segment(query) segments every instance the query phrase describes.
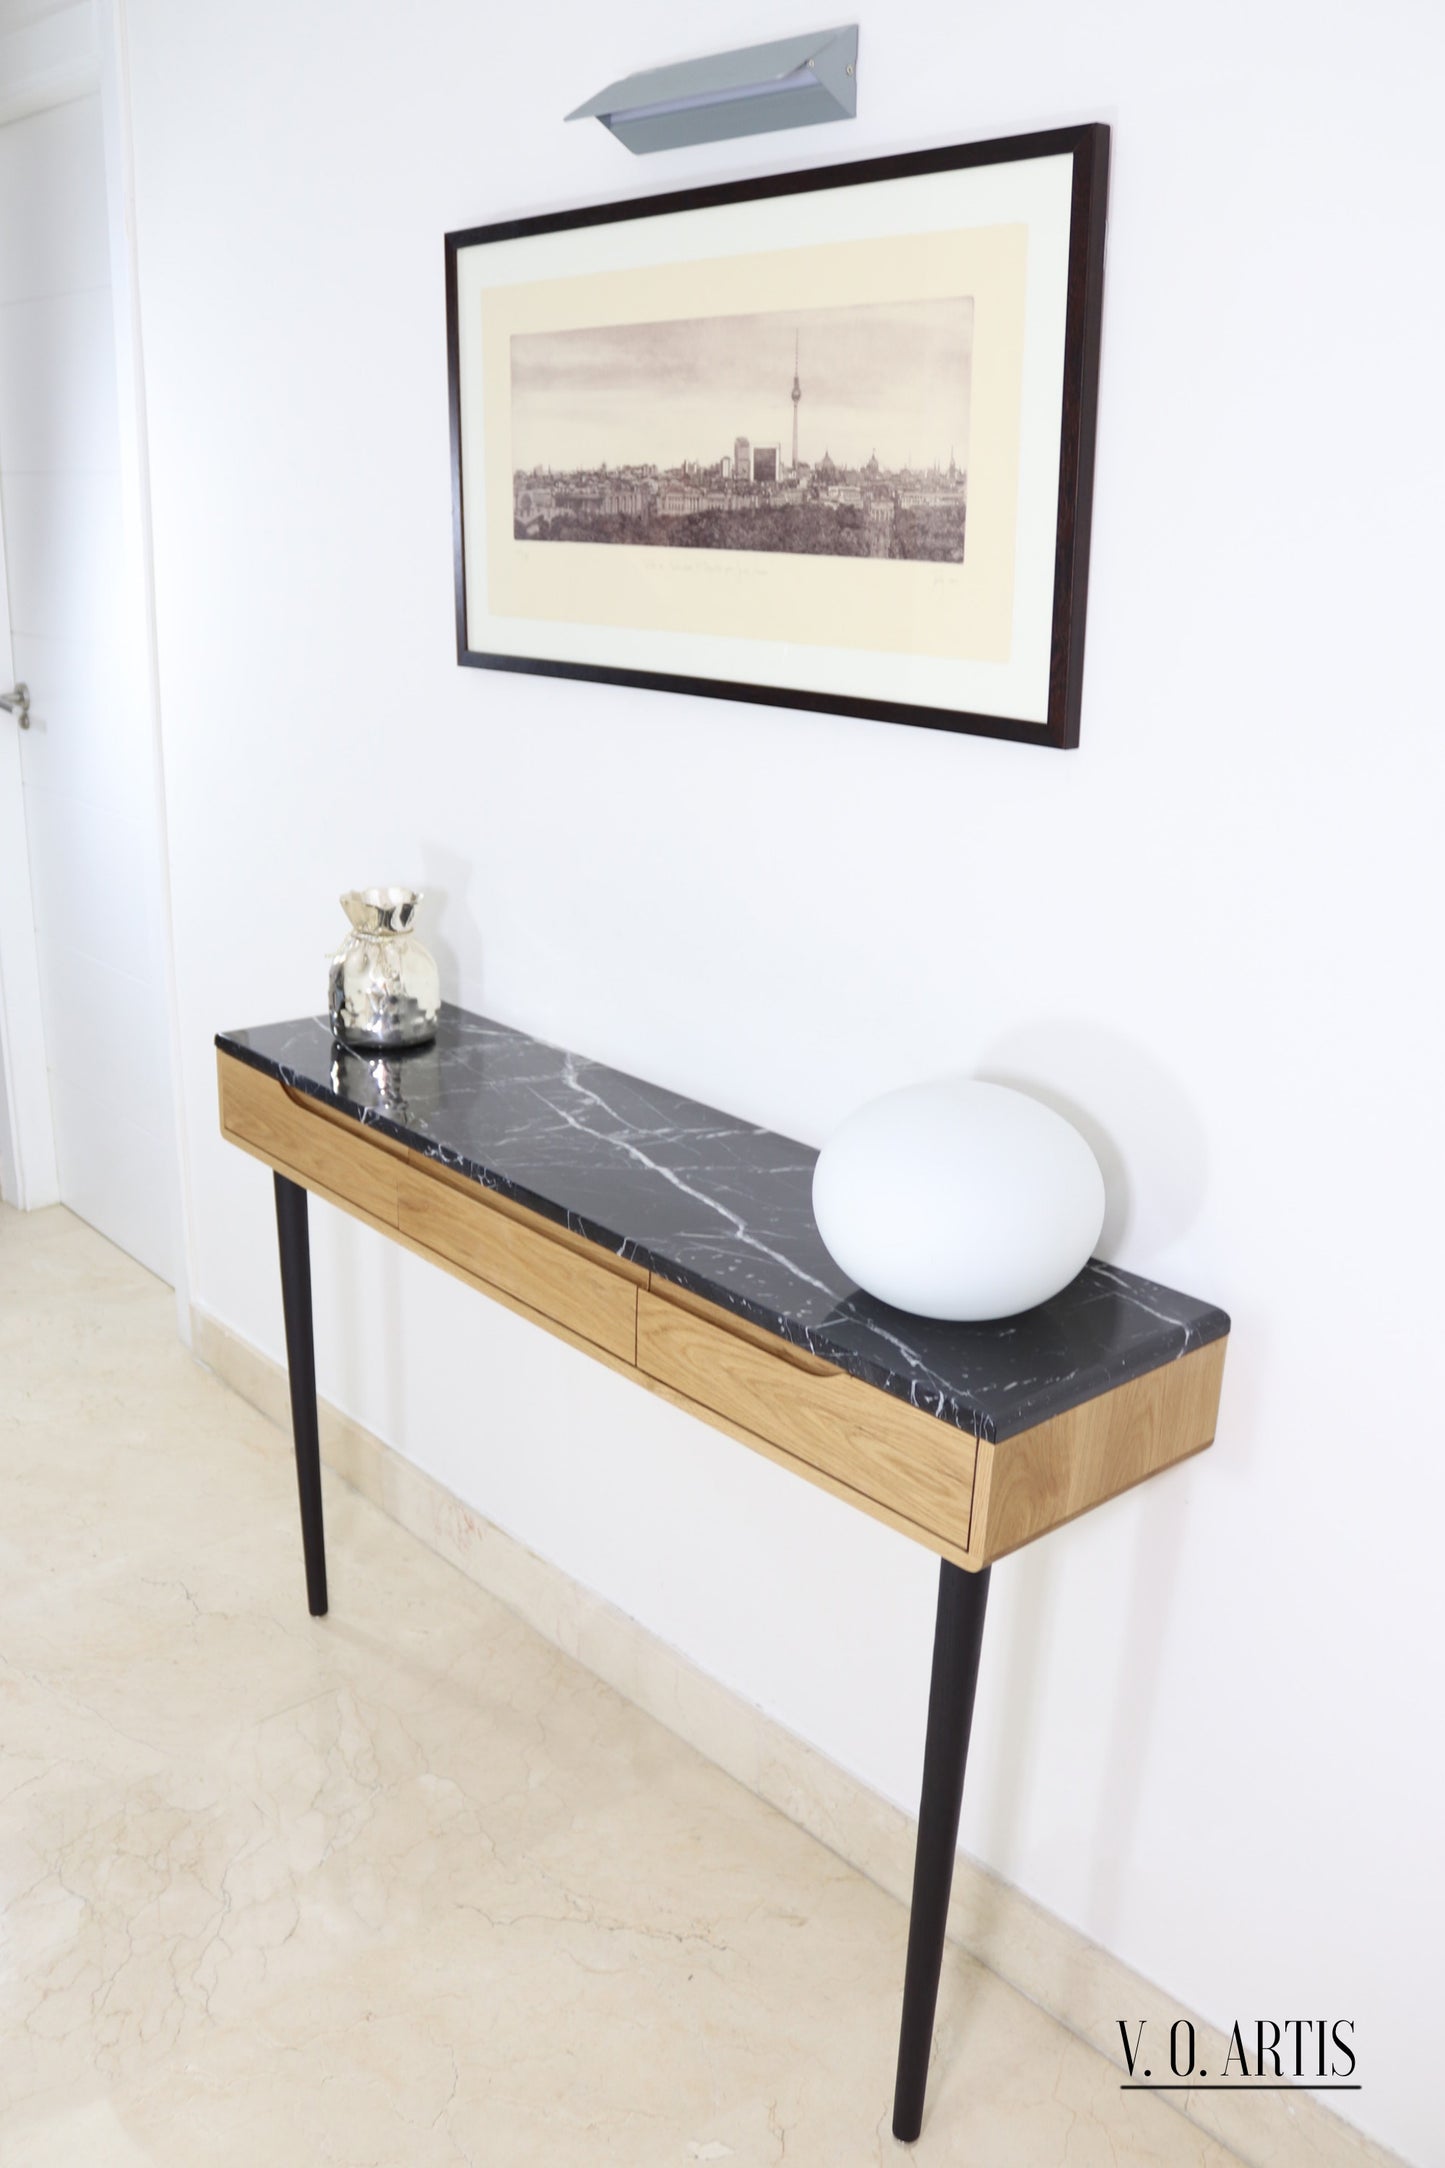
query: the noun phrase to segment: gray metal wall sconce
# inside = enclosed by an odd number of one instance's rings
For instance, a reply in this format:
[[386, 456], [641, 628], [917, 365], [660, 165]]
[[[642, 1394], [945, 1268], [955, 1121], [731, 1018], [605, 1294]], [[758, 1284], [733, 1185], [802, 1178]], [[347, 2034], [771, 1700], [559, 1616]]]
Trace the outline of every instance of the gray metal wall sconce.
[[635, 154], [856, 117], [857, 24], [748, 47], [667, 67], [635, 73], [612, 84], [565, 117], [569, 120], [595, 117]]

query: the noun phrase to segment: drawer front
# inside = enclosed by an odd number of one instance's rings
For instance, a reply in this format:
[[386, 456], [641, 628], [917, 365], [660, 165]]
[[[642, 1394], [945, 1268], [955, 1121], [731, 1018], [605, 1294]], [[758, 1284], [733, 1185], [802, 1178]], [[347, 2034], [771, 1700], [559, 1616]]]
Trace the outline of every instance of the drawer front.
[[782, 1344], [776, 1353], [657, 1294], [643, 1290], [638, 1299], [637, 1367], [646, 1375], [803, 1462], [927, 1534], [935, 1534], [960, 1552], [968, 1549], [976, 1449], [975, 1439], [838, 1370], [820, 1373], [795, 1365]]
[[396, 1225], [398, 1154], [380, 1137], [371, 1138], [361, 1124], [328, 1118], [324, 1110], [293, 1098], [279, 1082], [221, 1053], [217, 1054], [222, 1133], [293, 1178], [389, 1226]]
[[502, 1213], [488, 1203], [486, 1191], [479, 1186], [465, 1193], [406, 1164], [397, 1167], [397, 1228], [408, 1239], [631, 1365], [635, 1358], [637, 1286], [632, 1278], [611, 1269], [601, 1254], [595, 1261]]

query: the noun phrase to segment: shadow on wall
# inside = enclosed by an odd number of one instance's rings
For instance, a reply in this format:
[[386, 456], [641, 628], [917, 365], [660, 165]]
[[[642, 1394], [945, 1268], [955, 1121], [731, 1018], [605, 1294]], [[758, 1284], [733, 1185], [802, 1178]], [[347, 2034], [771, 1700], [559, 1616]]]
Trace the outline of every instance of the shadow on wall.
[[477, 869], [474, 860], [432, 839], [422, 843], [418, 884], [425, 897], [418, 928], [420, 937], [437, 961], [443, 1000], [469, 1007], [480, 1008], [482, 937], [466, 899]]
[[[1182, 1235], [1197, 1217], [1207, 1189], [1208, 1147], [1203, 1123], [1181, 1082], [1137, 1042], [1107, 1027], [1077, 1020], [1053, 1020], [1021, 1025], [982, 1050], [974, 1072], [980, 1079], [1014, 1087], [1054, 1108], [1078, 1129], [1094, 1151], [1104, 1176], [1107, 1202], [1098, 1255], [1148, 1272], [1150, 1258]], [[1132, 1256], [1119, 1255], [1127, 1238]]]
[[[1207, 1191], [1208, 1147], [1203, 1123], [1183, 1085], [1150, 1053], [1122, 1033], [1087, 1022], [1059, 1019], [1019, 1026], [982, 1051], [974, 1072], [979, 1078], [1022, 1090], [1064, 1115], [1090, 1143], [1104, 1175], [1107, 1204], [1097, 1254], [1148, 1271], [1152, 1257], [1189, 1230]], [[1164, 1652], [1185, 1537], [1188, 1473], [1177, 1469], [1150, 1486], [1147, 1509], [1139, 1513], [1129, 1565], [1128, 1624], [1116, 1651], [1105, 1780], [1079, 1836], [1093, 1858], [1090, 1932], [1107, 1935], [1117, 1923], [1138, 1792], [1134, 1779], [1162, 1695]], [[1012, 1832], [1024, 1816], [1038, 1740], [1043, 1680], [1054, 1638], [1076, 1626], [1059, 1612], [1066, 1561], [1055, 1545], [1040, 1544], [1003, 1563], [1012, 1583], [1007, 1626], [994, 1687], [1011, 1713], [1004, 1749], [990, 1773], [988, 1833], [989, 1857], [1006, 1859]]]

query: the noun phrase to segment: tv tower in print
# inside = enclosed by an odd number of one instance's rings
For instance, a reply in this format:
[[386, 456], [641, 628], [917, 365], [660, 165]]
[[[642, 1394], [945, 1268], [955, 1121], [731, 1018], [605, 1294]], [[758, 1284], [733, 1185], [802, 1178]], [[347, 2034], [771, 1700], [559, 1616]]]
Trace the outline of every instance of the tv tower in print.
[[791, 394], [793, 409], [792, 470], [796, 474], [798, 467], [798, 423], [799, 405], [802, 397], [798, 369], [798, 336], [795, 331], [795, 371]]

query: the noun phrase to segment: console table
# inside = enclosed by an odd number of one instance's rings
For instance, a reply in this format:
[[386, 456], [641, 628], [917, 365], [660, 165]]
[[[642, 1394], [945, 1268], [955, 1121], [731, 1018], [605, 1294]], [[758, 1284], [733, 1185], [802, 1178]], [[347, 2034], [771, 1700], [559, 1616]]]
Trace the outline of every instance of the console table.
[[622, 1374], [924, 1545], [941, 1563], [893, 2124], [904, 2142], [920, 2131], [991, 1562], [1211, 1443], [1230, 1321], [1221, 1310], [1095, 1260], [1055, 1300], [1019, 1317], [977, 1327], [943, 1324], [894, 1311], [848, 1283], [821, 1244], [810, 1206], [813, 1149], [449, 1005], [432, 1047], [378, 1057], [341, 1047], [318, 1017], [217, 1036], [222, 1135], [273, 1168], [307, 1594], [313, 1615], [327, 1611], [306, 1192], [318, 1195]]

